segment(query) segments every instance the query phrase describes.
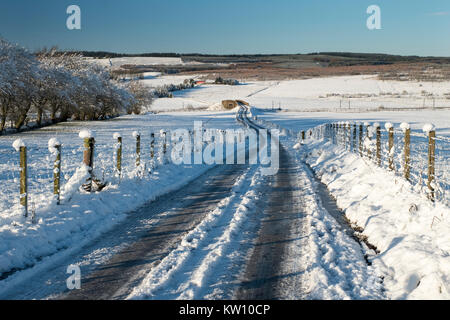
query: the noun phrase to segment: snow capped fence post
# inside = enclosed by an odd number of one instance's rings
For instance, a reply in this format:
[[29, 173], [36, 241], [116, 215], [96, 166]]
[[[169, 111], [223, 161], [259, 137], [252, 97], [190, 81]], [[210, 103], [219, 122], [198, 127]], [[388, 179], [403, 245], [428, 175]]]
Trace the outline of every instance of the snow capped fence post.
[[20, 168], [21, 172], [20, 177], [20, 202], [21, 204], [24, 208], [24, 215], [26, 218], [28, 214], [28, 210], [27, 206], [28, 204], [27, 185], [27, 150], [26, 146], [21, 146], [20, 149]]
[[329, 127], [329, 138], [333, 144], [334, 142], [334, 124], [330, 124]]
[[353, 131], [352, 148], [353, 152], [357, 151], [356, 150], [356, 141], [357, 131], [357, 127], [356, 123], [353, 123]]
[[367, 138], [365, 145], [366, 145], [367, 155], [368, 159], [371, 159], [371, 143], [372, 131], [371, 127], [369, 123], [365, 123], [366, 129], [366, 140]]
[[118, 133], [114, 133], [113, 138], [117, 140], [116, 147], [116, 168], [119, 175], [119, 176], [121, 175], [122, 167], [122, 146], [123, 148], [122, 138], [120, 134]]
[[401, 128], [403, 131], [405, 136], [404, 137], [404, 176], [406, 180], [410, 180], [410, 127], [408, 123], [403, 123], [401, 124]]
[[341, 127], [342, 129], [342, 123], [340, 122], [338, 123], [337, 132], [337, 145], [341, 145], [342, 143], [342, 132]]
[[347, 124], [347, 129], [348, 133], [347, 136], [348, 150], [351, 151], [352, 145], [352, 135], [351, 126], [350, 122], [345, 123]]
[[359, 151], [361, 158], [363, 155], [363, 145], [362, 141], [364, 140], [362, 140], [363, 134], [363, 124], [360, 123], [359, 126]]
[[28, 209], [27, 180], [27, 149], [24, 143], [21, 139], [16, 139], [13, 144], [14, 149], [19, 152], [20, 158], [20, 204], [23, 208], [23, 213], [24, 217], [28, 217]]
[[346, 139], [347, 141], [347, 136], [346, 123], [344, 122], [342, 122], [342, 144], [345, 150], [347, 146], [347, 144]]
[[336, 123], [335, 126], [335, 144], [338, 145], [339, 145], [339, 123]]
[[334, 125], [334, 144], [337, 145], [338, 145], [339, 142], [338, 137], [339, 139], [338, 133], [339, 135], [339, 125], [340, 124], [336, 123]]
[[388, 162], [389, 170], [394, 171], [394, 129], [392, 123], [387, 123], [386, 122], [385, 127], [388, 132]]
[[347, 149], [347, 126], [346, 122], [343, 122], [342, 127], [343, 143], [344, 149]]
[[60, 203], [60, 185], [61, 163], [61, 144], [57, 139], [53, 138], [49, 140], [48, 145], [49, 152], [56, 156], [55, 157], [53, 174], [54, 180], [53, 193], [55, 197], [56, 203], [58, 206]]
[[338, 145], [339, 145], [339, 123], [336, 123], [335, 126], [335, 144]]
[[305, 138], [305, 131], [303, 131], [301, 132], [302, 144], [304, 142]]
[[334, 124], [330, 124], [330, 139], [333, 144], [334, 144], [335, 126]]
[[375, 123], [374, 126], [376, 129], [376, 154], [377, 164], [380, 168], [381, 166], [381, 130], [380, 125], [379, 123]]
[[165, 131], [162, 132], [163, 144], [163, 158], [165, 161], [165, 158], [167, 151], [166, 133]]
[[87, 191], [91, 192], [92, 189], [93, 175], [94, 149], [95, 143], [95, 139], [94, 139], [91, 131], [89, 130], [83, 130], [79, 132], [79, 137], [83, 139], [84, 143], [83, 161], [84, 165], [88, 167], [89, 177], [87, 180], [87, 183], [83, 185], [84, 189]]
[[347, 135], [346, 124], [344, 121], [342, 124], [342, 134], [343, 140], [342, 142], [345, 150], [347, 147]]
[[433, 185], [435, 178], [435, 143], [436, 133], [433, 125], [431, 124], [427, 124], [423, 127], [423, 131], [428, 134], [428, 180], [427, 185], [430, 192], [429, 196], [430, 200], [434, 202], [435, 198], [435, 190], [433, 186]]
[[133, 133], [133, 137], [135, 137], [136, 141], [136, 167], [139, 167], [140, 165], [140, 159], [141, 147], [140, 149], [141, 136], [139, 132], [138, 131], [134, 131]]
[[154, 150], [155, 136], [153, 132], [151, 133], [150, 148], [150, 157], [152, 162], [153, 162], [154, 156]]

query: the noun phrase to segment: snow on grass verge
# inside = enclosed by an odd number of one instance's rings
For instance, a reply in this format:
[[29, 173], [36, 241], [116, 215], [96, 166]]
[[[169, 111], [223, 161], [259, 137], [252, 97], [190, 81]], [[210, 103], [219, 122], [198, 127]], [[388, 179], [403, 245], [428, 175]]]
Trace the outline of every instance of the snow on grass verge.
[[374, 253], [364, 245], [360, 245], [357, 241], [347, 234], [343, 228], [323, 206], [318, 191], [317, 183], [312, 173], [304, 162], [303, 155], [304, 146], [300, 146], [300, 151], [294, 148], [297, 138], [291, 136], [284, 139], [287, 148], [294, 158], [296, 168], [295, 183], [297, 205], [301, 219], [301, 224], [292, 223], [291, 237], [296, 240], [289, 243], [283, 267], [283, 274], [301, 274], [299, 287], [294, 290], [288, 290], [283, 293], [283, 299], [317, 299], [321, 300], [366, 299], [384, 299], [382, 283], [379, 272], [373, 267], [366, 263], [365, 257]]
[[450, 208], [441, 203], [432, 203], [425, 196], [414, 191], [413, 186], [403, 179], [355, 155], [324, 141], [310, 142], [307, 147], [307, 161], [326, 185], [331, 193], [337, 200], [337, 204], [345, 213], [346, 217], [360, 229], [363, 236], [367, 237], [368, 241], [378, 249], [380, 253], [370, 259], [373, 264], [384, 276], [384, 286], [389, 299], [450, 299], [450, 293], [450, 218]]
[[[102, 192], [92, 193], [80, 191], [79, 187], [89, 175], [87, 167], [81, 166], [63, 188], [64, 200], [59, 206], [52, 202], [36, 209], [38, 223], [34, 224], [28, 219], [23, 218], [6, 220], [5, 218], [0, 225], [0, 276], [6, 277], [8, 273], [32, 266], [37, 262], [61, 250], [68, 248], [72, 249], [96, 237], [124, 219], [127, 213], [152, 200], [168, 192], [178, 189], [203, 173], [212, 166], [205, 165], [185, 166], [169, 164], [159, 167], [152, 175], [128, 176], [121, 180], [112, 180]], [[8, 216], [18, 217], [13, 211], [18, 208], [12, 208], [10, 213], [2, 213]]]

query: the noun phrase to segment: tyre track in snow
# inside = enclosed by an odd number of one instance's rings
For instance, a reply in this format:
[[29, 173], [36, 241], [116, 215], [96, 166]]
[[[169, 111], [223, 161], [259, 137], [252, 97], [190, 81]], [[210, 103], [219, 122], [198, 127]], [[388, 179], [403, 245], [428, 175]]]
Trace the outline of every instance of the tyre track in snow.
[[[276, 175], [269, 177], [270, 190], [264, 209], [260, 214], [260, 229], [254, 244], [254, 248], [248, 261], [243, 274], [240, 279], [241, 283], [235, 292], [234, 299], [245, 300], [281, 299], [289, 292], [293, 290], [301, 290], [301, 276], [304, 270], [298, 267], [287, 270], [284, 267], [285, 261], [290, 259], [288, 251], [290, 246], [302, 238], [297, 231], [303, 229], [302, 224], [303, 214], [301, 210], [302, 195], [295, 181], [298, 174], [298, 167], [283, 146], [279, 143], [279, 161], [280, 167]], [[250, 120], [247, 116], [247, 107], [241, 106], [238, 117], [255, 130], [265, 129]]]
[[237, 181], [230, 196], [222, 200], [214, 211], [210, 212], [198, 226], [187, 235], [183, 239], [176, 249], [155, 268], [149, 272], [142, 284], [135, 289], [129, 298], [138, 299], [230, 299], [235, 288], [237, 277], [246, 261], [247, 252], [250, 250], [259, 222], [257, 218], [259, 205], [264, 201], [265, 178], [260, 175], [257, 166], [251, 166]]
[[[95, 271], [83, 277], [81, 281], [81, 289], [72, 291], [56, 298], [61, 299], [87, 299], [91, 300], [112, 299], [123, 299], [127, 297], [135, 286], [139, 284], [148, 272], [155, 267], [182, 241], [183, 237], [196, 227], [205, 217], [208, 213], [214, 210], [221, 200], [229, 195], [234, 184], [246, 167], [241, 165], [233, 165], [231, 166], [217, 166], [189, 185], [168, 196], [151, 203], [141, 208], [137, 214], [159, 219], [157, 223], [149, 229], [141, 225], [144, 229], [140, 238], [97, 268]], [[112, 230], [107, 236], [118, 237], [122, 233], [136, 232], [136, 226], [129, 229], [121, 227], [117, 230]]]
[[[271, 185], [265, 209], [262, 213], [260, 229], [244, 273], [241, 278], [241, 286], [235, 291], [234, 299], [245, 300], [290, 299], [350, 299], [379, 298], [383, 296], [381, 290], [380, 280], [373, 269], [366, 264], [363, 251], [359, 244], [330, 214], [322, 203], [326, 197], [319, 197], [317, 188], [314, 184], [313, 179], [299, 155], [289, 151], [280, 144], [280, 168], [277, 174], [269, 178]], [[247, 118], [246, 109], [244, 106], [240, 112], [241, 119], [256, 130], [262, 128]]]
[[293, 179], [297, 176], [296, 167], [284, 147], [280, 146], [280, 168], [277, 174], [271, 178], [271, 189], [264, 212], [262, 213], [260, 230], [244, 275], [241, 280], [242, 284], [235, 294], [235, 299], [242, 300], [254, 300], [277, 299], [282, 298], [285, 293], [301, 286], [301, 270], [291, 270], [287, 273], [283, 268], [284, 261], [288, 258], [287, 251], [289, 243], [298, 241], [301, 236], [290, 231], [301, 229], [301, 221], [303, 217], [300, 207], [301, 201], [301, 195]]

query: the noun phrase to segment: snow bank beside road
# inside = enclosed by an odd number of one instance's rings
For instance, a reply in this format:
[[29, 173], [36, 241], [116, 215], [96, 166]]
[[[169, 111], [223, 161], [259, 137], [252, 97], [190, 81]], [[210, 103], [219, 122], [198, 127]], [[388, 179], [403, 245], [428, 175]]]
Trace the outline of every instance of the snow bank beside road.
[[[64, 201], [58, 206], [52, 202], [36, 209], [38, 224], [32, 224], [30, 220], [17, 218], [9, 223], [5, 223], [7, 219], [0, 219], [0, 274], [16, 269], [30, 267], [43, 258], [63, 249], [76, 247], [97, 236], [125, 218], [127, 213], [163, 194], [179, 188], [204, 172], [211, 167], [206, 165], [182, 166], [170, 164], [159, 167], [152, 175], [147, 175], [141, 178], [136, 176], [126, 178], [121, 181], [113, 181], [100, 193], [92, 193], [80, 192], [78, 189], [88, 176], [86, 167], [80, 167], [64, 187], [65, 199], [70, 197], [70, 201]], [[2, 212], [7, 216], [18, 217], [12, 212]]]
[[433, 204], [425, 197], [413, 191], [413, 187], [405, 180], [390, 173], [361, 158], [327, 142], [318, 141], [308, 143], [306, 149], [308, 153], [306, 159], [337, 200], [338, 206], [345, 211], [346, 217], [361, 229], [362, 236], [366, 236], [371, 244], [376, 246], [380, 253], [372, 259], [373, 265], [385, 274], [384, 283], [389, 299], [450, 299], [450, 218], [450, 208], [440, 204]]

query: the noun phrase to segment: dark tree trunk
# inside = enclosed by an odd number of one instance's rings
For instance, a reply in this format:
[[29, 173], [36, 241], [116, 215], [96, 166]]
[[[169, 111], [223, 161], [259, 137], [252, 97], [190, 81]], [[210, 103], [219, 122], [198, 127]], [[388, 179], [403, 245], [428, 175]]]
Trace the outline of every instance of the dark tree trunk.
[[42, 121], [43, 109], [41, 108], [37, 108], [37, 117], [36, 121], [37, 125], [38, 126], [40, 127], [42, 123]]
[[14, 126], [17, 130], [21, 128], [24, 124], [27, 117], [27, 115], [31, 107], [31, 102], [29, 102], [26, 108], [22, 109], [21, 110], [20, 114], [19, 114]]

